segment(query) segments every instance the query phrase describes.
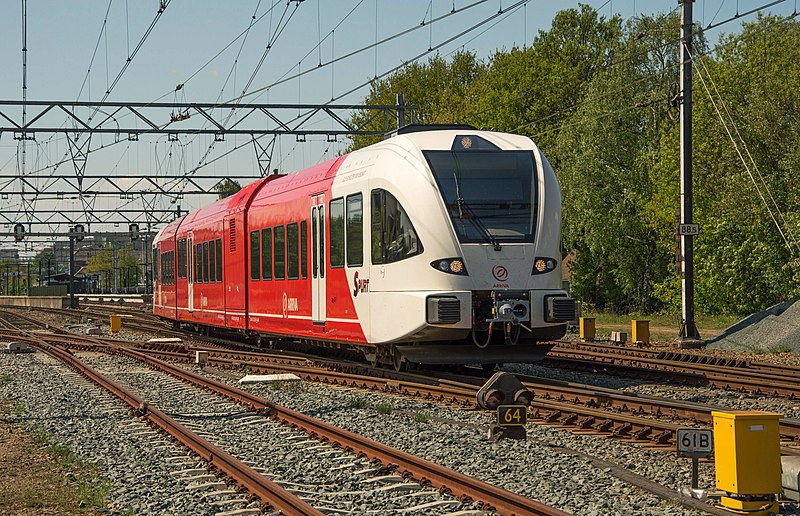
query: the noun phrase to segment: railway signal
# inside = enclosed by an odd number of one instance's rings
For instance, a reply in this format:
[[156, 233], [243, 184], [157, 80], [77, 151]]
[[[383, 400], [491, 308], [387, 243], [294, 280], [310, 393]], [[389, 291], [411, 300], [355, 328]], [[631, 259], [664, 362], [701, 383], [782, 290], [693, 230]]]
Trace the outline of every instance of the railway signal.
[[490, 426], [489, 433], [489, 439], [509, 438], [518, 439], [526, 439], [525, 425], [527, 421], [527, 406], [532, 402], [534, 395], [512, 374], [504, 372], [498, 372], [489, 379], [478, 391], [476, 395], [476, 401], [480, 408], [497, 411], [497, 421]]

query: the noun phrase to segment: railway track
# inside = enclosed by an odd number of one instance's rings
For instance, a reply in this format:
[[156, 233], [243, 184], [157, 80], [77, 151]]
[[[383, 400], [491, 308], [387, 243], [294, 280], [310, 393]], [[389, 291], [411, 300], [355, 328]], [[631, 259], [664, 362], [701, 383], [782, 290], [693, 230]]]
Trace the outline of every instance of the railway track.
[[[73, 354], [60, 350], [54, 341], [69, 341], [74, 347], [81, 338], [86, 348], [111, 351], [146, 362], [149, 366], [171, 374], [198, 387], [211, 390], [292, 427], [300, 428], [309, 435], [382, 463], [387, 470], [395, 472], [405, 478], [413, 478], [424, 486], [429, 485], [466, 503], [472, 500], [482, 502], [484, 509], [496, 511], [502, 514], [567, 514], [540, 503], [392, 448], [275, 404], [241, 390], [195, 374], [133, 350], [108, 347], [92, 338], [52, 334], [43, 336], [48, 342], [30, 334], [25, 337], [36, 347], [61, 360], [126, 401], [130, 407], [145, 415], [158, 427], [169, 432], [203, 458], [266, 503], [281, 510], [283, 505], [299, 507], [294, 500], [284, 498], [282, 493], [272, 491], [272, 487], [253, 479], [254, 472], [238, 465], [232, 456], [197, 437], [140, 397], [104, 377], [76, 358]], [[285, 514], [317, 514], [302, 510]]]
[[559, 342], [540, 364], [549, 367], [602, 373], [635, 378], [646, 378], [697, 386], [752, 393], [758, 395], [783, 397], [793, 399], [800, 397], [800, 384], [796, 381], [800, 374], [800, 368], [741, 360], [735, 360], [712, 357], [702, 358], [692, 354], [593, 344]]

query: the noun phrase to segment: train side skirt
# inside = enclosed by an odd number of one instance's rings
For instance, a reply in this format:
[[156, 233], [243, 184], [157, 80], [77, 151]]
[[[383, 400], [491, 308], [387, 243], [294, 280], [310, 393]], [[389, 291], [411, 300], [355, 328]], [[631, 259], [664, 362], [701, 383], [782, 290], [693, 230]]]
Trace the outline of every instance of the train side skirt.
[[545, 343], [541, 344], [521, 344], [513, 346], [490, 346], [486, 348], [478, 348], [477, 346], [457, 344], [453, 345], [442, 344], [438, 345], [399, 345], [395, 347], [410, 362], [424, 364], [481, 364], [504, 363], [531, 363], [541, 361], [555, 344]]

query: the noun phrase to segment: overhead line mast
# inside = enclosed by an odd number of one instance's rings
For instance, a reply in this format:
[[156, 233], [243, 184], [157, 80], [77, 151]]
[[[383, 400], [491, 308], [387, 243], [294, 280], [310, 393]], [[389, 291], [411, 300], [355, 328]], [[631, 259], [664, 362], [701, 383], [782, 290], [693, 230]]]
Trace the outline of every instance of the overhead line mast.
[[680, 0], [681, 16], [680, 76], [682, 97], [680, 112], [680, 157], [681, 176], [680, 187], [681, 213], [679, 230], [681, 241], [682, 272], [681, 276], [682, 288], [682, 319], [678, 337], [679, 341], [699, 340], [700, 336], [695, 323], [693, 256], [693, 236], [697, 233], [698, 226], [693, 224], [692, 179], [692, 60], [691, 53], [693, 41], [692, 10], [693, 0]]

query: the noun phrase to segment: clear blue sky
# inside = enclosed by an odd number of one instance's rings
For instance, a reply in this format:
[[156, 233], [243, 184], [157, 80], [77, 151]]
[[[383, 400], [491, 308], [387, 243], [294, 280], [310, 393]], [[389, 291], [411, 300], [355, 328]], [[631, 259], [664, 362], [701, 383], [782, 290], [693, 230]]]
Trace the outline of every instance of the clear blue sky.
[[[316, 69], [311, 73], [248, 97], [247, 101], [281, 103], [323, 103], [394, 67], [492, 15], [515, 4], [515, 0], [306, 0], [299, 4], [282, 0], [172, 0], [111, 94], [108, 100], [133, 101], [171, 100], [205, 102], [235, 98], [250, 77], [271, 38], [275, 41], [248, 91], [262, 89], [299, 70]], [[109, 0], [30, 0], [28, 7], [28, 100], [100, 100], [153, 19], [160, 3], [155, 0], [111, 0], [105, 32], [102, 28]], [[464, 47], [485, 58], [493, 51], [530, 42], [538, 30], [549, 28], [556, 11], [577, 6], [577, 1], [529, 1], [523, 6], [440, 48], [443, 56]], [[209, 141], [199, 138], [172, 146], [176, 153], [183, 153], [186, 161], [164, 161], [166, 142], [150, 138], [135, 145], [119, 145], [91, 154], [86, 174], [178, 173], [198, 162]], [[0, 99], [22, 98], [21, 1], [6, 0], [0, 8]], [[345, 142], [330, 144], [320, 140], [298, 144], [293, 137], [281, 138], [274, 161], [285, 173], [309, 166], [343, 149]], [[766, 4], [768, 0], [697, 0], [694, 5], [696, 24], [704, 26]], [[624, 18], [676, 9], [678, 1], [632, 0], [595, 1], [586, 2], [607, 17], [617, 13]], [[247, 146], [203, 170], [224, 177], [234, 170], [257, 175], [252, 146]], [[42, 135], [39, 142], [30, 144], [28, 170], [41, 168], [61, 158], [66, 150], [61, 137], [46, 145]], [[9, 134], [0, 135], [0, 170], [7, 174], [17, 170], [16, 145]], [[418, 30], [330, 66], [316, 66], [412, 27]], [[235, 65], [242, 38], [209, 64], [209, 60], [248, 27], [255, 16], [260, 18], [250, 31]], [[791, 0], [767, 9], [769, 13], [789, 15], [797, 5]], [[736, 32], [741, 22], [737, 20], [707, 34], [710, 41], [715, 43], [719, 31]], [[419, 26], [423, 20], [439, 17], [474, 4], [478, 4], [432, 25]], [[243, 140], [228, 139], [213, 150], [212, 157], [224, 152]], [[363, 88], [337, 102], [361, 103], [367, 89]], [[185, 199], [183, 208], [194, 208], [210, 199]], [[0, 209], [16, 204], [18, 196], [0, 201]], [[0, 191], [18, 191], [17, 185], [1, 182]], [[179, 94], [172, 93], [177, 83], [187, 83]], [[98, 41], [97, 51], [89, 75], [87, 71]], [[97, 137], [92, 145], [111, 142]]]

